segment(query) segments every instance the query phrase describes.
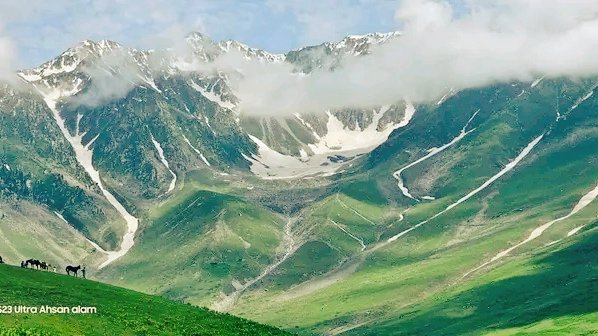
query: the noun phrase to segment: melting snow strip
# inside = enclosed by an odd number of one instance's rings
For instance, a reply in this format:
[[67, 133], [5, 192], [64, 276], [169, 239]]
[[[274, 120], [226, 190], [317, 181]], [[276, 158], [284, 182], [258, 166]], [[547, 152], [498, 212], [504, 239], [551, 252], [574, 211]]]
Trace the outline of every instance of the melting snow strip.
[[232, 110], [235, 108], [235, 104], [232, 103], [227, 101], [222, 100], [222, 97], [214, 93], [213, 91], [209, 91], [198, 84], [194, 81], [192, 80], [187, 83], [193, 88], [193, 89], [197, 91], [203, 96], [207, 99], [215, 103], [221, 107], [227, 109]]
[[[513, 246], [498, 253], [493, 258], [465, 274], [464, 277], [508, 255], [514, 250], [525, 244], [526, 244], [539, 237], [549, 228], [556, 223], [568, 219], [586, 207], [598, 197], [598, 184], [595, 188], [581, 198], [569, 214], [546, 223], [534, 229], [526, 239]], [[570, 236], [578, 232], [583, 226], [570, 230], [567, 236]]]
[[205, 157], [197, 148], [193, 146], [187, 137], [184, 134], [182, 135], [185, 142], [199, 155], [201, 159], [207, 166], [211, 166], [210, 164]]
[[428, 154], [421, 158], [396, 171], [393, 176], [398, 182], [398, 186], [404, 196], [412, 199], [417, 200], [416, 198], [411, 195], [402, 178], [401, 173], [406, 170], [434, 156], [455, 144], [465, 137], [468, 134], [474, 131], [476, 129], [473, 129], [466, 131], [467, 128], [471, 122], [479, 112], [479, 108], [470, 118], [457, 136], [448, 143], [440, 147], [436, 148], [436, 147], [429, 149]]
[[163, 149], [159, 142], [155, 139], [152, 133], [150, 131], [151, 140], [153, 144], [159, 155], [160, 160], [170, 173], [172, 177], [172, 179], [169, 185], [169, 187], [166, 193], [170, 193], [175, 188], [177, 177], [175, 173], [171, 170], [169, 163], [165, 158]]
[[[490, 178], [480, 186], [455, 202], [446, 207], [445, 209], [426, 220], [421, 222], [410, 228], [403, 231], [388, 239], [388, 243], [392, 242], [423, 225], [436, 218], [457, 206], [466, 201], [490, 185], [498, 179], [517, 166], [518, 163], [522, 161], [543, 138], [544, 134], [542, 134], [529, 143], [515, 159], [509, 163], [499, 172]], [[383, 245], [377, 247], [382, 247]]]
[[63, 92], [57, 90], [47, 93], [45, 93], [36, 86], [32, 84], [43, 98], [46, 104], [51, 111], [56, 123], [64, 137], [74, 150], [76, 161], [82, 166], [93, 182], [97, 184], [105, 198], [117, 211], [127, 223], [127, 229], [122, 238], [119, 250], [115, 251], [105, 251], [108, 257], [103, 263], [99, 265], [99, 269], [103, 268], [126, 254], [134, 244], [134, 240], [135, 234], [138, 228], [138, 219], [130, 214], [125, 208], [103, 185], [99, 173], [93, 166], [92, 158], [93, 150], [89, 148], [93, 140], [86, 145], [82, 145], [82, 134], [71, 135], [65, 125], [65, 121], [60, 115], [56, 107], [56, 102], [63, 97], [75, 94], [75, 88], [71, 91]]
[[531, 85], [529, 86], [532, 88], [536, 87], [544, 78], [544, 76], [542, 77], [537, 79], [533, 81]]

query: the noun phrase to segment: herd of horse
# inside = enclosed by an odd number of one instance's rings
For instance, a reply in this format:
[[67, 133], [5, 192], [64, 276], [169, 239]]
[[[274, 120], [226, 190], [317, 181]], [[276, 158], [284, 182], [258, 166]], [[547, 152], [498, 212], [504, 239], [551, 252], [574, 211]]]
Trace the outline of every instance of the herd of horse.
[[[29, 268], [38, 270], [51, 271], [56, 272], [57, 270], [56, 266], [52, 266], [51, 264], [35, 259], [29, 259], [21, 262], [21, 268]], [[74, 266], [68, 265], [65, 270], [67, 275], [71, 275], [78, 277], [79, 270], [81, 273], [81, 277], [85, 279], [86, 277], [86, 266], [81, 267], [80, 265]], [[0, 264], [5, 263], [0, 255]]]
[[55, 273], [56, 269], [55, 265], [52, 269], [52, 265], [49, 264], [44, 261], [44, 262], [34, 259], [29, 259], [21, 262], [21, 267], [24, 268], [29, 268], [41, 270], [45, 270], [47, 271], [53, 269]]

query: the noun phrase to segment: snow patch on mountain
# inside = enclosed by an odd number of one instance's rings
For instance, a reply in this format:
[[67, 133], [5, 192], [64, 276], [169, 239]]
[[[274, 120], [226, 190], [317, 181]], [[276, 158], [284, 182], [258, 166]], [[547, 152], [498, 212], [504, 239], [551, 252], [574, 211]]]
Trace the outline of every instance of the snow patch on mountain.
[[218, 47], [225, 53], [229, 52], [232, 50], [240, 51], [244, 56], [246, 60], [258, 59], [263, 60], [267, 62], [281, 62], [285, 61], [285, 54], [273, 54], [260, 49], [250, 47], [244, 44], [234, 40], [226, 40], [218, 43]]
[[151, 132], [150, 133], [151, 140], [155, 148], [158, 153], [160, 160], [170, 173], [172, 177], [172, 179], [169, 185], [168, 189], [166, 193], [170, 193], [175, 187], [177, 179], [177, 176], [172, 170], [169, 163], [165, 157], [163, 149], [160, 143], [156, 140]]
[[536, 87], [544, 78], [545, 77], [541, 77], [536, 79], [535, 79], [530, 86], [532, 88]]
[[308, 144], [308, 147], [312, 150], [314, 154], [325, 154], [340, 151], [348, 151], [363, 150], [362, 153], [368, 152], [388, 139], [388, 137], [393, 130], [406, 126], [411, 120], [415, 113], [414, 105], [406, 104], [403, 118], [399, 123], [387, 125], [383, 130], [378, 130], [380, 120], [391, 106], [384, 106], [374, 113], [372, 122], [364, 129], [357, 127], [353, 130], [348, 128], [334, 115], [327, 111], [328, 121], [326, 126], [327, 132], [324, 136], [318, 138], [318, 142], [314, 144]]
[[192, 149], [192, 150], [198, 154], [203, 162], [208, 166], [210, 166], [210, 164], [205, 157], [197, 148], [193, 146], [188, 138], [183, 134], [183, 136], [182, 134], [184, 140]]
[[262, 141], [253, 135], [249, 135], [250, 139], [258, 146], [258, 153], [250, 156], [243, 154], [244, 158], [252, 163], [251, 168], [252, 173], [264, 179], [287, 179], [312, 176], [313, 175], [321, 175], [327, 173], [333, 173], [341, 167], [345, 163], [341, 160], [336, 162], [331, 161], [327, 155], [320, 154], [312, 156], [306, 162], [304, 159], [282, 154], [270, 148]]
[[[539, 226], [532, 231], [526, 239], [500, 252], [488, 261], [468, 272], [462, 277], [464, 277], [496, 261], [507, 256], [516, 249], [538, 238], [548, 229], [554, 224], [568, 219], [582, 210], [595, 200], [598, 196], [598, 184], [596, 187], [583, 196], [568, 214], [546, 223]], [[585, 226], [580, 226], [573, 229], [567, 233], [567, 237], [574, 235]]]
[[201, 95], [205, 97], [207, 99], [215, 103], [221, 107], [226, 109], [233, 110], [236, 106], [236, 105], [228, 101], [224, 101], [221, 96], [217, 95], [213, 91], [209, 91], [205, 88], [201, 86], [191, 79], [188, 83], [193, 89], [201, 93]]
[[[515, 159], [510, 162], [499, 172], [488, 179], [483, 184], [455, 202], [449, 205], [443, 210], [437, 213], [431, 217], [407, 229], [402, 231], [388, 239], [386, 243], [390, 243], [395, 241], [399, 238], [420, 227], [426, 224], [430, 221], [438, 217], [456, 207], [486, 188], [518, 165], [544, 137], [544, 133], [531, 141], [519, 154]], [[387, 244], [382, 243], [376, 247], [379, 248], [384, 246]]]
[[574, 110], [575, 109], [582, 103], [586, 100], [590, 98], [593, 95], [594, 91], [592, 90], [574, 104], [570, 109], [570, 111]]
[[[358, 127], [352, 130], [348, 128], [334, 115], [328, 112], [327, 133], [322, 137], [316, 135], [319, 142], [307, 145], [312, 152], [311, 156], [304, 151], [300, 152], [300, 157], [285, 155], [274, 150], [261, 140], [252, 135], [248, 135], [258, 147], [258, 153], [251, 156], [244, 155], [245, 159], [252, 162], [251, 171], [256, 175], [266, 179], [285, 179], [315, 176], [329, 176], [334, 174], [346, 163], [363, 154], [368, 152], [385, 141], [393, 130], [408, 125], [415, 113], [415, 107], [408, 103], [405, 108], [402, 120], [398, 123], [386, 125], [385, 129], [379, 130], [379, 122], [390, 106], [384, 106], [374, 113], [373, 120], [368, 126], [362, 129]], [[309, 125], [298, 114], [294, 116], [305, 125]]]
[[457, 93], [457, 91], [451, 88], [450, 90], [437, 101], [436, 105], [442, 105], [447, 99], [451, 97]]

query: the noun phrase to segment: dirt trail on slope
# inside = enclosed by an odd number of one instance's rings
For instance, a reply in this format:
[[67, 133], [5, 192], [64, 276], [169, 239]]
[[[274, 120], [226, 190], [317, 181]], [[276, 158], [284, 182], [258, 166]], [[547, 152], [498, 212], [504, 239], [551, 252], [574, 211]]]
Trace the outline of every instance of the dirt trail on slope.
[[285, 227], [285, 236], [281, 245], [284, 252], [271, 264], [264, 269], [260, 275], [242, 284], [235, 286], [235, 291], [227, 295], [223, 294], [220, 300], [212, 304], [209, 308], [222, 312], [230, 310], [235, 304], [243, 293], [248, 289], [268, 275], [291, 256], [302, 244], [296, 240], [292, 232], [294, 224], [299, 218], [295, 218], [289, 218]]

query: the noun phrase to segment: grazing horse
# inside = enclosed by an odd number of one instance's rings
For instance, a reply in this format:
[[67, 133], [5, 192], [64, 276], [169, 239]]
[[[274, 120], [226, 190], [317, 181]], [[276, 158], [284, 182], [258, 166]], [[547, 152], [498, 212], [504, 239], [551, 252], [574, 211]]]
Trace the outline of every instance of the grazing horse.
[[70, 265], [66, 267], [66, 268], [67, 275], [70, 275], [70, 272], [73, 272], [73, 274], [76, 278], [77, 277], [77, 273], [81, 267], [80, 265], [75, 267], [76, 266], [70, 266]]
[[29, 259], [25, 261], [25, 265], [27, 268], [30, 264], [31, 266], [31, 268], [40, 268], [38, 267], [42, 264], [38, 261], [40, 260], [31, 259]]
[[0, 255], [0, 264], [4, 263], [2, 258]]
[[46, 270], [47, 271], [49, 266], [46, 262], [42, 262], [41, 261], [40, 266], [42, 270]]

